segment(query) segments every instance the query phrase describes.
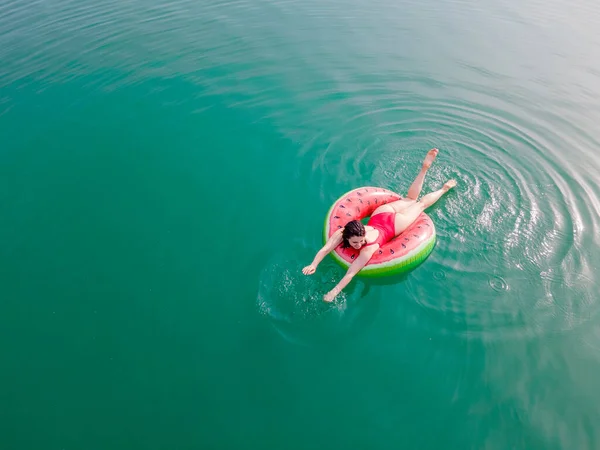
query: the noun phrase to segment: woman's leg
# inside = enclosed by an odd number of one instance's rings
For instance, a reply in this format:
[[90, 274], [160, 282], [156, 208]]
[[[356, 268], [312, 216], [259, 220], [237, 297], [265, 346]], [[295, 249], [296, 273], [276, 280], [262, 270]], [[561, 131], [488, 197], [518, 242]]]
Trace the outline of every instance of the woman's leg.
[[411, 185], [409, 189], [407, 194], [407, 198], [416, 201], [422, 189], [423, 184], [426, 173], [437, 156], [438, 150], [434, 148], [429, 151], [423, 163], [421, 170]]
[[427, 153], [420, 172], [411, 185], [407, 194], [406, 198], [382, 205], [373, 212], [372, 216], [382, 212], [389, 212], [402, 213], [414, 205], [418, 201], [418, 197], [421, 191], [425, 175], [438, 154], [438, 149], [433, 148]]
[[447, 192], [452, 188], [456, 186], [456, 181], [452, 179], [446, 182], [442, 188], [436, 191], [430, 193], [423, 196], [420, 202], [418, 202], [422, 204], [424, 210], [432, 205], [439, 200], [440, 197]]
[[425, 195], [420, 201], [415, 203], [404, 211], [395, 215], [395, 234], [398, 235], [408, 228], [419, 216], [424, 210], [431, 206], [444, 194], [456, 185], [456, 180], [450, 180], [445, 183], [443, 187], [437, 191]]

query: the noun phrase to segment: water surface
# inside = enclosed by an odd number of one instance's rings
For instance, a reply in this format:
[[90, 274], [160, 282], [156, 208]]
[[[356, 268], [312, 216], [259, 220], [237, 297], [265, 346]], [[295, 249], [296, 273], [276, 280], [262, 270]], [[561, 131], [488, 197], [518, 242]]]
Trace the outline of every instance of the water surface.
[[[6, 449], [195, 449], [200, 448], [487, 449], [599, 449], [600, 290], [599, 281], [600, 159], [598, 155], [600, 108], [600, 6], [592, 1], [429, 0], [425, 1], [203, 1], [0, 1], [0, 226], [2, 243], [0, 321], [0, 439]], [[341, 193], [365, 184], [406, 192], [427, 149], [441, 149], [423, 188], [429, 192], [454, 177], [459, 185], [428, 212], [437, 226], [438, 245], [425, 263], [400, 281], [377, 285], [357, 279], [334, 306], [320, 300], [343, 273], [328, 259], [313, 278], [299, 274], [319, 248], [324, 215]]]

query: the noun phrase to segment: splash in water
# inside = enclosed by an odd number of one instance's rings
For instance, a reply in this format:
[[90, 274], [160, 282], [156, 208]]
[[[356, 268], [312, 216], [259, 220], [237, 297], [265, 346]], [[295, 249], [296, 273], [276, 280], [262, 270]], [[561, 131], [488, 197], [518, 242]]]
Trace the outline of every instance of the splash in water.
[[283, 338], [291, 342], [302, 345], [309, 345], [326, 342], [360, 331], [367, 324], [367, 317], [373, 316], [369, 312], [375, 312], [375, 302], [364, 283], [358, 280], [331, 304], [323, 302], [323, 295], [340, 275], [340, 269], [332, 263], [323, 262], [319, 268], [319, 273], [310, 277], [304, 276], [301, 271], [301, 262], [277, 254], [266, 264], [261, 273], [257, 298], [257, 306], [261, 314], [268, 318], [273, 326]]

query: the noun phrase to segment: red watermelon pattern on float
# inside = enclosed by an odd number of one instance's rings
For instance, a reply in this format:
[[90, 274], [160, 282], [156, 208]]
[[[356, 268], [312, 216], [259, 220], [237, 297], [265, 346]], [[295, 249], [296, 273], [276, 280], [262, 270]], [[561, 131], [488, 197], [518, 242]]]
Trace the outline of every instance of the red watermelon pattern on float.
[[[349, 192], [336, 201], [331, 208], [326, 224], [326, 240], [337, 230], [344, 227], [347, 223], [353, 220], [360, 220], [371, 215], [379, 206], [402, 199], [399, 195], [387, 189], [375, 187], [362, 187]], [[376, 252], [368, 263], [366, 267], [386, 263], [402, 258], [415, 251], [426, 241], [430, 240], [435, 235], [435, 229], [430, 217], [426, 213], [422, 213], [412, 225], [401, 234], [385, 244]], [[340, 244], [334, 251], [337, 255], [350, 265], [359, 254], [358, 250], [351, 248], [344, 249]]]

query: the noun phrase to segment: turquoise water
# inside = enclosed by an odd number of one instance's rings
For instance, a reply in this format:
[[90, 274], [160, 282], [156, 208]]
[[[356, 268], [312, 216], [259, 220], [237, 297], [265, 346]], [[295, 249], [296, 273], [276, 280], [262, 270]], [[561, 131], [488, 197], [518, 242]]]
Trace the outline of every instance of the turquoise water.
[[[600, 5], [595, 1], [481, 0], [372, 1], [136, 1], [0, 1], [0, 449], [235, 449], [600, 449], [600, 288], [597, 274], [600, 263], [600, 129]], [[425, 182], [425, 192], [454, 177], [459, 185], [429, 211], [438, 231], [438, 244], [426, 262], [405, 278], [380, 285], [356, 279], [333, 306], [320, 301], [343, 273], [330, 259], [311, 278], [299, 274], [319, 248], [324, 215], [336, 197], [360, 185], [377, 185], [405, 193], [430, 147], [441, 151]]]

